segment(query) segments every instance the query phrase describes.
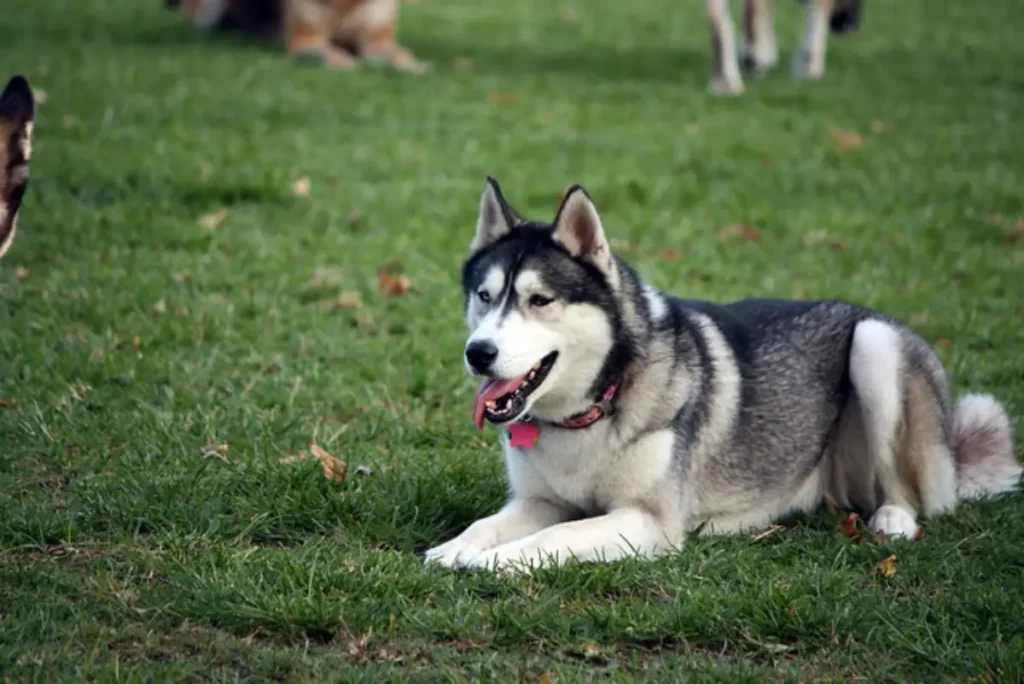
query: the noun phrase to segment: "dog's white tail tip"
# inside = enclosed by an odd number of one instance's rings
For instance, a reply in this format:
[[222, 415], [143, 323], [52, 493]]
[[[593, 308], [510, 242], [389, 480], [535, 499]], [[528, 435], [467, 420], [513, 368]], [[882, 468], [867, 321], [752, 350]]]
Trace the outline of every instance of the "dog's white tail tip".
[[957, 468], [957, 494], [959, 499], [982, 499], [1018, 490], [1023, 470], [1014, 453], [1012, 425], [1005, 409], [991, 395], [967, 394], [959, 400], [953, 412], [952, 421], [952, 444]]

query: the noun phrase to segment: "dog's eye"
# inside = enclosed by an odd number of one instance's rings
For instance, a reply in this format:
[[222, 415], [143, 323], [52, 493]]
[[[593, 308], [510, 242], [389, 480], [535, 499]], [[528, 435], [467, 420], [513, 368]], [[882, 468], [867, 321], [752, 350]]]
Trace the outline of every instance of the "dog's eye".
[[491, 297], [489, 293], [485, 290], [481, 290], [477, 293], [481, 302], [488, 305], [491, 301]]
[[552, 303], [553, 298], [538, 294], [530, 295], [529, 304], [534, 307], [540, 308]]

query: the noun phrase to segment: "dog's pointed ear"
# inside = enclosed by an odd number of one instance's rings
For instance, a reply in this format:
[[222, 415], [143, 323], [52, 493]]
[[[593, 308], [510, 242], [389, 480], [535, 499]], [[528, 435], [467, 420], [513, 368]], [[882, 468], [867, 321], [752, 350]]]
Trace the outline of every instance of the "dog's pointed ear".
[[0, 96], [0, 258], [14, 241], [17, 214], [28, 183], [32, 130], [35, 106], [32, 92], [28, 82], [23, 76], [13, 76]]
[[556, 217], [553, 237], [567, 249], [573, 256], [589, 260], [607, 275], [612, 274], [612, 256], [597, 209], [587, 193], [581, 186], [575, 185], [567, 191]]
[[488, 175], [480, 202], [476, 231], [471, 247], [471, 251], [475, 252], [490, 245], [513, 230], [519, 222], [514, 213], [504, 198], [497, 180]]

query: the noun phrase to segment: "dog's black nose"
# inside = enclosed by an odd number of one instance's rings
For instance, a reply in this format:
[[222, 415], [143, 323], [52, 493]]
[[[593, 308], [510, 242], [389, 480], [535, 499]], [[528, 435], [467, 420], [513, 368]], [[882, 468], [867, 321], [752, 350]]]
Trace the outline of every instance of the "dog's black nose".
[[481, 373], [486, 373], [497, 358], [498, 354], [498, 348], [491, 342], [486, 340], [482, 341], [472, 341], [466, 348], [465, 355], [470, 366], [475, 370]]

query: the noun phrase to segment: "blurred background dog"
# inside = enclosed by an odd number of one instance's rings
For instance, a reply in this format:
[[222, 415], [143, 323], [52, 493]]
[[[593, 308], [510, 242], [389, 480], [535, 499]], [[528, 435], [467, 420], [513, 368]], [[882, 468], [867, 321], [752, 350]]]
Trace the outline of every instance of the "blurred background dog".
[[166, 0], [167, 7], [181, 10], [198, 28], [210, 31], [239, 31], [267, 40], [281, 40], [291, 57], [318, 61], [332, 68], [345, 69], [354, 67], [358, 60], [387, 65], [405, 72], [422, 73], [429, 67], [396, 41], [400, 0]]
[[21, 76], [14, 76], [8, 83], [0, 97], [0, 258], [8, 251], [15, 237], [17, 214], [28, 183], [32, 131], [34, 115], [34, 98], [27, 80]]

